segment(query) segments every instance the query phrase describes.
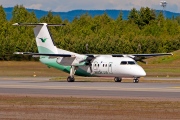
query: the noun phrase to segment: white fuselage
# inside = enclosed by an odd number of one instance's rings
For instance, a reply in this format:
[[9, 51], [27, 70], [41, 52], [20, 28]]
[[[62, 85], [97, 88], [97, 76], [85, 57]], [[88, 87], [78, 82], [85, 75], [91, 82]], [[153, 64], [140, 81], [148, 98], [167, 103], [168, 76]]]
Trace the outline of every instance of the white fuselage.
[[[133, 59], [126, 57], [97, 57], [97, 58], [93, 60], [92, 65], [92, 72], [91, 74], [98, 76], [102, 76], [117, 77], [134, 78], [146, 76], [146, 74], [143, 68], [136, 63]], [[89, 68], [88, 71], [89, 72], [91, 72]]]

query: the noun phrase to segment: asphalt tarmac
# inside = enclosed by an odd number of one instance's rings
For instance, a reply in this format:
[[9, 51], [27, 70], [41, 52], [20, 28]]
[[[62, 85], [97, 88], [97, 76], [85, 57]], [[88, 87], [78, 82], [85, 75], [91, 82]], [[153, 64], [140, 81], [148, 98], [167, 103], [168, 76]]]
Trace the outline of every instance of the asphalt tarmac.
[[[9, 77], [0, 77], [0, 94], [21, 95], [33, 95], [54, 96], [72, 96], [93, 97], [114, 97], [122, 98], [120, 97], [131, 98], [151, 98], [172, 99], [180, 99], [180, 84], [174, 83], [130, 83], [124, 82], [120, 83], [110, 82], [71, 82], [73, 83], [54, 81], [49, 81], [49, 78], [41, 77], [40, 78], [36, 77], [28, 77], [30, 78], [24, 77], [15, 78]], [[162, 77], [161, 80], [163, 80]], [[102, 79], [104, 78], [99, 78]]]

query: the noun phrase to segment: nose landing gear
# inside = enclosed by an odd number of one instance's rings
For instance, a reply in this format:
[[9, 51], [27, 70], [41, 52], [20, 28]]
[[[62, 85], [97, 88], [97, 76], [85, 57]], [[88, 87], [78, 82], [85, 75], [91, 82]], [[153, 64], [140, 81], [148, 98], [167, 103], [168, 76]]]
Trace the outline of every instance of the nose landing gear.
[[133, 81], [135, 83], [139, 83], [139, 79], [138, 78], [134, 78]]
[[[121, 82], [122, 80], [122, 78], [116, 77], [114, 79], [115, 82]], [[133, 81], [135, 83], [139, 83], [139, 78], [134, 78]]]

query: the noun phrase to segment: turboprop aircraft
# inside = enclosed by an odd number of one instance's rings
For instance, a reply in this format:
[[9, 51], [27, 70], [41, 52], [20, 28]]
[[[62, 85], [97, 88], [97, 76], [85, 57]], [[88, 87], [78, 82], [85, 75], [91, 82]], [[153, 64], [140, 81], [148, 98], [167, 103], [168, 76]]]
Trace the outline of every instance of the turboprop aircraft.
[[57, 24], [37, 23], [16, 23], [12, 25], [21, 26], [35, 26], [34, 31], [36, 41], [38, 49], [38, 53], [24, 52], [15, 52], [14, 54], [32, 55], [34, 57], [40, 57], [40, 61], [49, 67], [52, 67], [63, 71], [69, 73], [69, 77], [68, 75], [67, 80], [69, 82], [74, 82], [75, 80], [74, 75], [83, 76], [109, 77], [114, 77], [114, 81], [117, 82], [121, 82], [123, 77], [124, 78], [133, 78], [133, 83], [138, 83], [140, 77], [146, 76], [146, 73], [142, 67], [138, 65], [136, 61], [143, 61], [143, 59], [150, 57], [168, 55], [172, 55], [172, 53], [168, 53], [146, 54], [80, 54], [61, 49], [60, 49], [56, 47], [54, 42], [48, 29], [48, 26], [62, 26], [65, 24]]

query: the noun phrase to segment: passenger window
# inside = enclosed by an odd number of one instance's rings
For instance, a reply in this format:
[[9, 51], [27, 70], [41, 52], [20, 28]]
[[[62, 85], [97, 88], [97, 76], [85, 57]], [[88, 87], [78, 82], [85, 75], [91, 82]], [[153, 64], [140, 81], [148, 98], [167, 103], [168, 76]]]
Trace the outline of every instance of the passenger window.
[[104, 67], [107, 67], [107, 63], [106, 66]]
[[104, 68], [104, 63], [103, 66]]
[[121, 65], [126, 65], [127, 63], [127, 61], [123, 61], [122, 60]]
[[99, 63], [98, 66], [99, 68]]

